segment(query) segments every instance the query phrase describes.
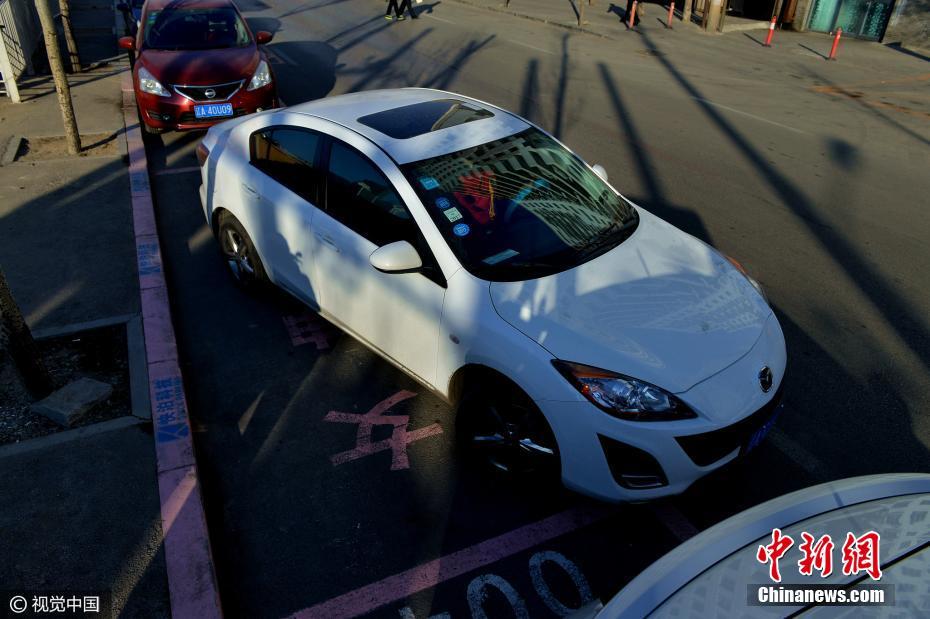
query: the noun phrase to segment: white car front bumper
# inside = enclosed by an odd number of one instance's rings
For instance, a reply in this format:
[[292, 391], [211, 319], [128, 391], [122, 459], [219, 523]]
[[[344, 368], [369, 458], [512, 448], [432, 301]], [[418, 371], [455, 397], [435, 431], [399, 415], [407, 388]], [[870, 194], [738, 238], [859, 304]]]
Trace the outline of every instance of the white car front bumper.
[[[586, 401], [536, 401], [553, 428], [560, 450], [563, 483], [571, 489], [609, 501], [637, 501], [682, 493], [696, 480], [745, 453], [752, 443], [761, 438], [757, 433], [780, 412], [786, 361], [784, 338], [774, 314], [767, 322], [764, 332], [751, 351], [730, 366], [682, 393], [676, 394], [699, 415], [696, 419], [666, 422], [635, 422], [615, 418]], [[773, 374], [772, 387], [766, 392], [760, 387], [759, 372], [766, 365]]]

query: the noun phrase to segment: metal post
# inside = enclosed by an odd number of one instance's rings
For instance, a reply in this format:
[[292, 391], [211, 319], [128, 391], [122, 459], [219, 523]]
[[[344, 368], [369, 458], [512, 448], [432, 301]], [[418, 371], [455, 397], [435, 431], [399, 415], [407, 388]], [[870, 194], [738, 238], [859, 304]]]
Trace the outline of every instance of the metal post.
[[765, 41], [764, 46], [767, 47], [771, 47], [771, 42], [773, 37], [776, 24], [776, 19], [777, 19], [774, 15], [771, 20]]
[[842, 34], [842, 27], [837, 28], [831, 49], [831, 50], [827, 59], [830, 60], [836, 60], [836, 54], [838, 47]]
[[675, 3], [676, 2], [672, 1], [669, 6], [668, 17], [666, 25], [667, 29], [673, 29], [672, 21], [674, 13]]

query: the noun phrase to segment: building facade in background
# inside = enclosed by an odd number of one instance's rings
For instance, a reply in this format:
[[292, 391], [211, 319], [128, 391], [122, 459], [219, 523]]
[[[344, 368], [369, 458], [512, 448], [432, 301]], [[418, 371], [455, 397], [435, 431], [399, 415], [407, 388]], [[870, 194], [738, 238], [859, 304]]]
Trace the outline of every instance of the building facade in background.
[[[844, 35], [889, 44], [896, 44], [913, 49], [930, 51], [930, 0], [693, 0], [693, 11], [700, 23], [708, 30], [729, 31], [768, 27], [770, 20], [776, 16], [779, 27], [802, 31], [833, 33], [841, 27]], [[687, 0], [684, 4], [686, 12], [691, 8]]]
[[803, 10], [807, 15], [796, 15], [792, 25], [793, 29], [831, 33], [842, 27], [844, 35], [917, 49], [930, 50], [930, 0], [806, 0]]

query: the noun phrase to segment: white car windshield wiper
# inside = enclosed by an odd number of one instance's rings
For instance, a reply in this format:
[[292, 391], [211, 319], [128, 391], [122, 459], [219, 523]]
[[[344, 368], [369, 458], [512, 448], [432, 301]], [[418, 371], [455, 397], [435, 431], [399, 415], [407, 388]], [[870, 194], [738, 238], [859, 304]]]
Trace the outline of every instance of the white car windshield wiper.
[[638, 219], [634, 217], [621, 224], [620, 222], [614, 221], [589, 240], [579, 251], [581, 260], [585, 260], [593, 255], [600, 254], [606, 247], [612, 247], [617, 245], [627, 238], [629, 234], [620, 235], [619, 233], [627, 231], [635, 225]]

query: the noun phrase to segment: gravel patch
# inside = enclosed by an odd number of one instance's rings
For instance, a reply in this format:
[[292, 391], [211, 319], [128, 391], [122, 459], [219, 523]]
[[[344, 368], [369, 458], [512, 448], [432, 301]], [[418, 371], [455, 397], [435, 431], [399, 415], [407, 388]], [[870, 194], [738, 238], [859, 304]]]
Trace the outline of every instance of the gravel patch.
[[[119, 325], [36, 342], [57, 389], [80, 377], [88, 377], [113, 385], [113, 392], [110, 398], [87, 413], [74, 427], [80, 427], [131, 414], [125, 325]], [[15, 443], [68, 429], [29, 411], [33, 399], [25, 388], [8, 354], [0, 353], [0, 444]]]

